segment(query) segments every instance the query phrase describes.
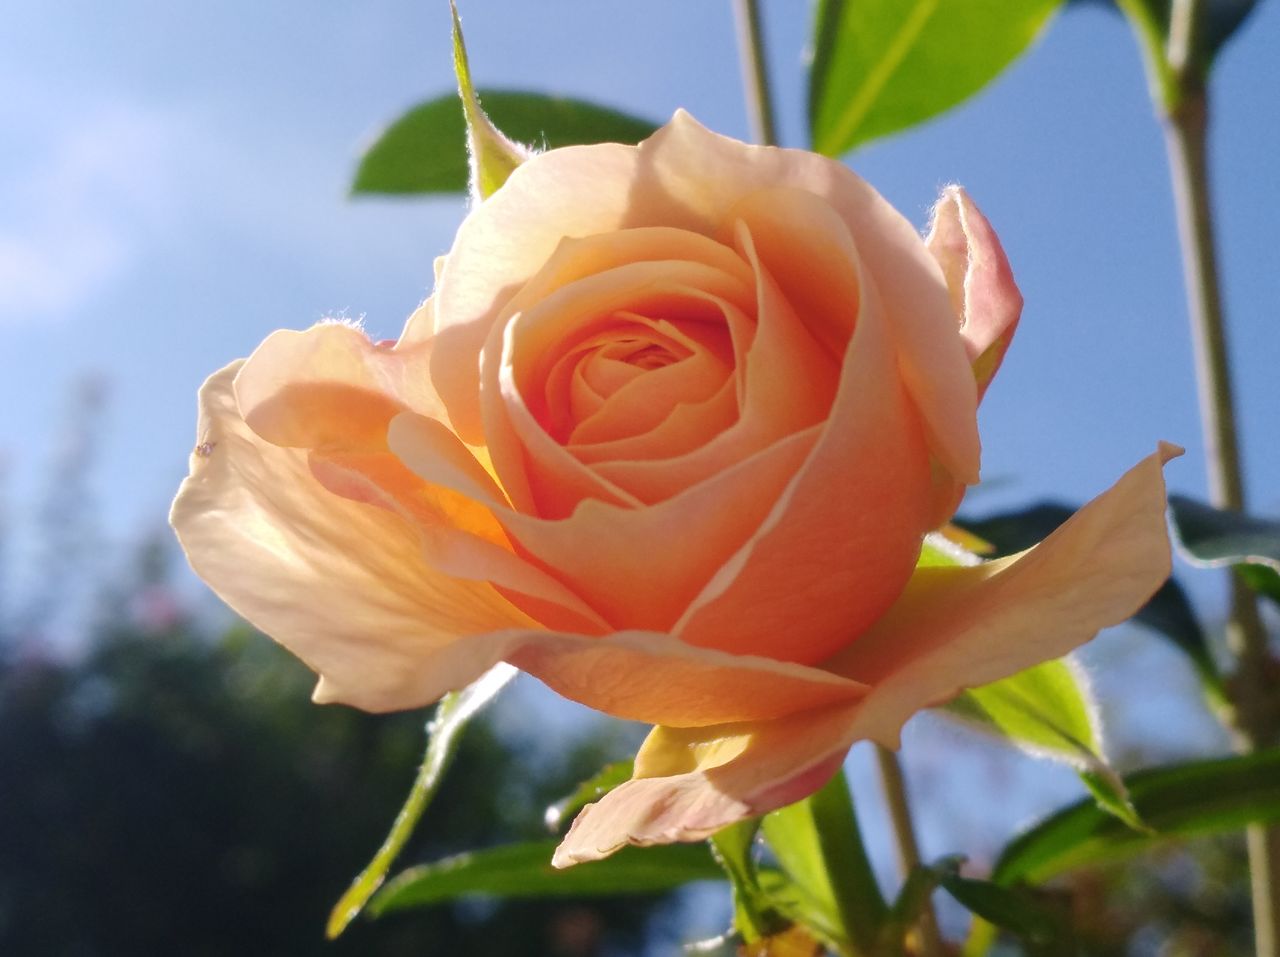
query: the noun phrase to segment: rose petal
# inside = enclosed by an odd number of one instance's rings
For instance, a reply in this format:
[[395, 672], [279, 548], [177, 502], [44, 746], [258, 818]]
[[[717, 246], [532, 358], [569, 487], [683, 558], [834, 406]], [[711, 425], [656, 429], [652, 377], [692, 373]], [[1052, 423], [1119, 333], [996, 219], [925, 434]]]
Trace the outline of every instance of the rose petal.
[[1048, 659], [1059, 657], [1091, 638], [1101, 629], [1131, 617], [1169, 575], [1171, 559], [1165, 516], [1166, 499], [1162, 466], [1183, 450], [1163, 442], [1156, 451], [1130, 470], [1111, 488], [1086, 505], [1040, 544], [1015, 556], [975, 566], [921, 568], [897, 604], [867, 633], [822, 666], [876, 685], [861, 720], [862, 734], [894, 747], [900, 725], [916, 710], [945, 701], [965, 688], [989, 683]]
[[976, 426], [976, 390], [963, 347], [954, 334], [955, 318], [941, 272], [911, 225], [857, 175], [835, 161], [808, 152], [749, 146], [709, 132], [681, 110], [670, 123], [637, 148], [611, 144], [555, 150], [522, 164], [502, 190], [473, 212], [459, 232], [437, 290], [440, 342], [431, 367], [452, 421], [465, 441], [478, 444], [484, 431], [479, 405], [478, 358], [497, 316], [517, 290], [543, 265], [563, 238], [599, 234], [630, 227], [665, 226], [720, 236], [736, 204], [754, 191], [784, 187], [808, 191], [824, 199], [844, 221], [880, 291], [899, 349], [903, 377], [925, 420], [935, 455], [963, 482], [977, 481], [979, 448]]
[[[679, 402], [661, 422], [643, 434], [586, 445], [569, 445], [569, 450], [581, 461], [594, 467], [598, 473], [646, 503], [660, 501], [720, 470], [687, 469], [686, 464], [695, 461], [690, 455], [705, 446], [710, 438], [726, 431], [738, 421], [739, 406], [736, 393], [736, 383], [730, 374], [716, 391], [703, 402]], [[641, 470], [637, 465], [646, 462], [670, 464], [670, 469]], [[736, 459], [729, 458], [724, 467]]]
[[[704, 403], [718, 392], [731, 371], [718, 357], [706, 352], [685, 354], [665, 366], [644, 370], [614, 390], [593, 414], [579, 420], [570, 437], [571, 445], [590, 446], [613, 440], [633, 438], [647, 434], [667, 419], [678, 406], [695, 407]], [[610, 360], [609, 365], [623, 364]]]
[[626, 846], [701, 839], [720, 828], [796, 800], [819, 788], [854, 741], [869, 738], [896, 748], [901, 725], [916, 711], [949, 699], [964, 688], [985, 684], [1066, 652], [1133, 614], [1170, 573], [1162, 465], [1181, 450], [1163, 444], [1033, 550], [975, 567], [923, 568], [893, 610], [825, 667], [872, 682], [872, 692], [860, 700], [791, 715], [779, 721], [687, 729], [655, 728], [637, 756], [635, 777], [581, 812], [554, 858], [556, 866], [597, 859]]
[[977, 380], [980, 398], [998, 370], [1016, 329], [1023, 303], [1002, 247], [990, 224], [963, 189], [953, 186], [945, 189], [936, 204], [926, 246], [942, 268], [956, 313], [961, 319], [960, 331]]
[[501, 638], [509, 645], [503, 659], [539, 678], [561, 695], [620, 718], [679, 727], [691, 727], [741, 721], [770, 721], [804, 709], [857, 699], [868, 691], [861, 683], [823, 671], [758, 657], [729, 654], [690, 646], [664, 633], [625, 631], [598, 638], [540, 631], [509, 633]]
[[304, 452], [267, 444], [243, 422], [231, 386], [243, 365], [237, 362], [211, 377], [201, 390], [197, 453], [172, 509], [171, 521], [194, 570], [238, 613], [285, 645], [322, 676], [316, 699], [341, 701], [375, 712], [423, 705], [478, 676], [495, 661], [483, 647], [458, 638], [531, 623], [487, 583], [460, 581], [432, 570], [422, 561], [419, 535], [410, 524], [388, 510], [346, 501], [325, 490], [311, 475]]
[[[351, 500], [392, 510], [414, 526], [422, 541], [422, 559], [443, 575], [491, 584], [548, 627], [571, 627], [594, 634], [606, 630], [601, 618], [560, 582], [513, 553], [505, 533], [479, 498], [425, 483], [386, 449], [386, 430], [391, 417], [413, 404], [443, 414], [426, 380], [431, 341], [425, 340], [397, 352], [375, 346], [358, 329], [326, 322], [303, 332], [277, 332], [261, 345], [235, 379], [235, 392], [251, 427], [270, 442], [315, 449], [307, 460], [316, 479], [330, 492]], [[441, 451], [494, 501], [502, 501], [502, 493], [478, 458], [433, 418], [436, 429], [447, 433]]]
[[643, 627], [666, 631], [712, 575], [757, 526], [804, 459], [816, 437], [816, 429], [798, 433], [716, 477], [663, 502], [639, 510], [587, 499], [564, 519], [548, 520], [523, 514], [485, 497], [485, 489], [450, 460], [440, 424], [424, 417], [405, 414], [392, 421], [388, 442], [401, 461], [424, 481], [480, 497], [523, 549], [617, 627]]
[[724, 309], [731, 326], [743, 327], [734, 338], [745, 343], [737, 372], [741, 408], [737, 421], [700, 447], [673, 458], [671, 454], [645, 460], [597, 463], [596, 472], [646, 502], [656, 502], [724, 471], [789, 434], [817, 424], [827, 416], [838, 386], [839, 370], [835, 362], [800, 319], [757, 254], [754, 238], [745, 222], [739, 221], [733, 231], [742, 256], [750, 263], [756, 280], [756, 322], [752, 324], [726, 304]]
[[422, 341], [409, 348], [389, 349], [374, 345], [362, 330], [342, 323], [325, 322], [303, 331], [281, 330], [270, 335], [246, 361], [235, 383], [235, 395], [246, 422], [265, 440], [279, 446], [310, 449], [331, 447], [372, 449], [385, 448], [385, 426], [397, 412], [408, 410], [439, 417], [444, 412], [428, 376], [432, 342]]
[[[311, 471], [327, 489], [350, 499], [384, 507], [403, 516], [420, 535], [423, 561], [437, 571], [455, 578], [491, 584], [529, 616], [548, 628], [571, 630], [587, 634], [600, 634], [610, 630], [606, 622], [561, 582], [513, 551], [508, 539], [492, 512], [474, 499], [447, 488], [426, 483], [389, 452], [377, 456], [341, 455], [319, 456], [311, 454]], [[471, 459], [463, 445], [441, 424], [424, 418], [445, 433], [456, 460]], [[469, 470], [474, 474], [482, 471], [472, 459]]]
[[531, 401], [542, 393], [545, 378], [566, 346], [564, 336], [588, 337], [618, 310], [654, 312], [677, 318], [718, 320], [722, 301], [749, 300], [749, 290], [732, 273], [690, 261], [633, 263], [583, 278], [546, 297], [507, 325], [495, 324], [484, 354], [484, 392], [481, 398], [488, 446], [501, 480], [519, 511], [551, 518], [565, 517], [584, 498], [635, 507], [640, 501], [579, 461], [546, 431]]
[[781, 295], [807, 327], [812, 337], [824, 346], [837, 363], [844, 354], [854, 328], [860, 304], [857, 249], [845, 223], [828, 202], [807, 190], [780, 187], [760, 189], [745, 196], [730, 212], [731, 221], [744, 223], [751, 234], [753, 249], [781, 291]]
[[837, 395], [819, 441], [759, 529], [734, 557], [725, 563], [676, 624], [676, 633], [690, 643], [813, 663], [831, 654], [888, 609], [909, 578], [928, 524], [929, 464], [918, 421], [895, 371], [894, 351], [872, 289], [867, 289], [856, 331], [849, 345]]
[[775, 721], [692, 729], [654, 728], [637, 755], [635, 776], [580, 812], [552, 859], [553, 867], [564, 867], [605, 857], [628, 845], [643, 846], [704, 839], [727, 825], [753, 817], [801, 799], [821, 787], [839, 767], [848, 748], [848, 732], [855, 705], [844, 704], [793, 714]]

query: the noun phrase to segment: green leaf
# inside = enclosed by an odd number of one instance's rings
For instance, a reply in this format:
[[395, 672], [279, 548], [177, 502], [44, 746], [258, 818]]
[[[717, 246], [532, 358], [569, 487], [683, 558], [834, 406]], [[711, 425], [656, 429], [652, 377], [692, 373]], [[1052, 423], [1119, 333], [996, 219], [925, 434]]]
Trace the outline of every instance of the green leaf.
[[1065, 914], [1048, 905], [1028, 889], [1003, 887], [990, 882], [963, 877], [953, 872], [943, 872], [937, 882], [954, 898], [973, 913], [987, 922], [1011, 932], [1026, 941], [1031, 955], [1066, 955], [1074, 952], [1070, 939], [1070, 926]]
[[1235, 830], [1253, 822], [1280, 822], [1280, 747], [1250, 755], [1196, 762], [1149, 770], [1126, 776], [1125, 782], [1133, 804], [1152, 831], [1144, 833], [1130, 829], [1089, 801], [1078, 802], [1049, 818], [1008, 844], [997, 862], [991, 879], [1005, 886], [1021, 881], [1037, 883], [1074, 868], [1101, 863], [1141, 851], [1170, 836], [1185, 836]]
[[1267, 597], [1280, 605], [1280, 573], [1268, 567], [1256, 565], [1244, 565], [1238, 567], [1236, 571], [1247, 585], [1254, 591], [1259, 594]]
[[863, 846], [852, 799], [844, 774], [839, 771], [826, 786], [808, 798], [764, 816], [761, 828], [778, 862], [800, 891], [791, 907], [780, 907], [789, 917], [807, 926], [843, 952], [851, 941], [859, 954], [871, 952], [887, 910]]
[[693, 881], [723, 879], [723, 875], [703, 844], [675, 844], [642, 849], [628, 848], [604, 860], [556, 870], [550, 863], [558, 841], [544, 840], [463, 853], [401, 872], [374, 897], [368, 909], [375, 916], [476, 895], [531, 898], [560, 897], [590, 897], [663, 892]]
[[1261, 565], [1280, 572], [1280, 521], [1268, 520], [1210, 506], [1180, 495], [1171, 495], [1169, 501], [1177, 541], [1188, 561], [1203, 567], [1221, 567], [1245, 564]]
[[588, 804], [597, 800], [632, 777], [634, 765], [632, 759], [612, 763], [604, 767], [595, 775], [578, 786], [573, 793], [547, 808], [545, 815], [545, 822], [550, 830], [557, 831], [565, 825], [571, 817]]
[[[1184, 590], [1172, 577], [1162, 585], [1147, 603], [1134, 616], [1132, 620], [1169, 640], [1185, 654], [1200, 680], [1211, 705], [1221, 707], [1226, 701], [1223, 679], [1209, 646], [1208, 640]], [[1074, 514], [1076, 509], [1059, 502], [1041, 502], [1023, 509], [993, 515], [980, 519], [956, 518], [957, 524], [995, 546], [997, 558], [1010, 555], [1034, 546]]]
[[1084, 679], [1066, 659], [1046, 662], [997, 682], [967, 691], [944, 707], [945, 713], [1032, 755], [1065, 763], [1076, 769], [1099, 803], [1133, 827], [1143, 827], [1128, 800], [1121, 778], [1105, 761], [1095, 707]]
[[[456, 95], [446, 94], [414, 107], [385, 129], [364, 153], [358, 166], [352, 190], [354, 194], [434, 194], [466, 192], [468, 180], [467, 141], [465, 121]], [[481, 89], [478, 93], [493, 121], [514, 139], [540, 149], [605, 142], [637, 143], [655, 132], [657, 124], [582, 100], [528, 92]]]
[[1280, 604], [1280, 522], [1215, 508], [1184, 496], [1174, 495], [1170, 497], [1170, 509], [1176, 541], [1183, 556], [1192, 563], [1202, 567], [1233, 567], [1245, 583], [1256, 592]]
[[813, 149], [835, 157], [864, 142], [910, 127], [942, 112], [981, 90], [1031, 44], [1063, 0], [967, 0], [963, 3], [940, 0], [819, 0], [814, 25], [814, 57], [810, 72], [808, 110]]
[[852, 951], [838, 914], [830, 910], [825, 902], [818, 901], [783, 871], [771, 868], [760, 868], [757, 873], [758, 880], [770, 907], [794, 926], [801, 927], [823, 942], [832, 953], [851, 953], [861, 955], [862, 951]]
[[387, 872], [408, 839], [436, 791], [457, 749], [462, 731], [473, 716], [500, 692], [518, 672], [511, 665], [499, 664], [461, 691], [447, 695], [441, 700], [427, 729], [429, 738], [422, 764], [405, 802], [382, 845], [368, 864], [334, 906], [326, 923], [326, 938], [332, 940], [339, 936], [359, 913], [384, 880]]

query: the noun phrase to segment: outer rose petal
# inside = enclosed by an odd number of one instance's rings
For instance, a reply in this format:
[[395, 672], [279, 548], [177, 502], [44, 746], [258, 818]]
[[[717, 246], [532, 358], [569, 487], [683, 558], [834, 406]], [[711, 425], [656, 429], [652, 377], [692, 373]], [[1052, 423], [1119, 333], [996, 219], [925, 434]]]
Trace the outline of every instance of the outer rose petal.
[[558, 693], [616, 717], [676, 727], [696, 727], [742, 721], [771, 721], [820, 704], [854, 701], [868, 692], [866, 685], [824, 671], [765, 658], [695, 648], [665, 634], [639, 631], [620, 632], [598, 639], [539, 631], [506, 635], [511, 644], [503, 659], [536, 676]]
[[624, 846], [698, 839], [746, 817], [759, 815], [817, 790], [854, 741], [869, 738], [896, 748], [901, 725], [917, 710], [943, 702], [965, 688], [985, 684], [1071, 650], [1103, 628], [1128, 618], [1169, 575], [1170, 557], [1164, 518], [1165, 494], [1161, 466], [1180, 451], [1163, 443], [1158, 452], [1139, 464], [1035, 548], [1011, 558], [974, 567], [921, 569], [898, 604], [871, 630], [825, 666], [870, 682], [874, 690], [857, 703], [815, 709], [780, 721], [689, 730], [655, 729], [637, 756], [636, 777], [582, 811], [554, 857], [557, 866], [601, 858]]
[[[841, 764], [849, 744], [846, 737], [850, 721], [850, 705], [804, 712], [773, 722], [682, 731], [656, 727], [637, 756], [637, 775], [580, 812], [552, 859], [552, 865], [559, 868], [606, 857], [628, 844], [640, 846], [704, 839], [729, 824], [760, 815], [803, 798], [820, 788]], [[641, 762], [648, 757], [672, 766], [661, 776], [641, 777]]]
[[[443, 408], [429, 380], [430, 340], [395, 349], [375, 346], [361, 329], [335, 322], [324, 322], [303, 331], [279, 330], [268, 337], [246, 362], [235, 384], [236, 398], [245, 420], [263, 438], [276, 445], [300, 448], [385, 448], [385, 428], [391, 417], [404, 409], [443, 418]], [[431, 310], [429, 300], [411, 318], [409, 323], [421, 323]]]
[[996, 373], [1012, 339], [1021, 313], [1023, 302], [1002, 247], [991, 225], [961, 187], [952, 186], [945, 189], [936, 204], [926, 246], [941, 266], [957, 314], [961, 319], [960, 332], [970, 359], [981, 396]]
[[481, 674], [493, 662], [481, 649], [458, 642], [456, 637], [533, 624], [487, 583], [460, 581], [432, 570], [422, 560], [418, 532], [391, 511], [340, 499], [322, 487], [310, 472], [305, 452], [273, 446], [257, 436], [242, 420], [231, 389], [242, 363], [237, 362], [210, 377], [201, 390], [197, 453], [172, 508], [171, 521], [194, 570], [236, 611], [286, 646], [322, 676], [317, 699], [342, 701], [375, 712], [422, 705]]
[[[500, 501], [502, 494], [481, 462], [437, 421], [444, 413], [428, 380], [427, 363], [433, 343], [425, 339], [393, 350], [374, 345], [359, 329], [336, 323], [322, 323], [302, 332], [283, 331], [272, 334], [246, 362], [234, 380], [235, 399], [246, 423], [262, 438], [275, 445], [308, 449], [311, 474], [330, 492], [347, 499], [390, 509], [414, 525], [421, 538], [423, 559], [441, 575], [497, 585], [506, 597], [523, 596], [520, 606], [546, 625], [598, 633], [608, 630], [598, 616], [560, 583], [515, 554], [489, 508], [457, 493], [424, 482], [387, 450], [387, 430], [392, 417], [409, 408], [428, 412], [422, 418], [447, 433], [447, 450], [453, 462]], [[410, 326], [430, 312], [428, 301], [410, 321]]]

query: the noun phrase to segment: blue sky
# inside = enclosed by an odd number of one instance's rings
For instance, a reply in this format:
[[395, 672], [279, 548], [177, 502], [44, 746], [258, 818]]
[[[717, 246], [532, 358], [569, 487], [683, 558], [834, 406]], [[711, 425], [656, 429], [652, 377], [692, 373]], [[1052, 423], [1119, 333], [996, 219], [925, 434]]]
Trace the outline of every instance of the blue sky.
[[[360, 145], [409, 105], [452, 86], [445, 0], [196, 4], [149, 0], [19, 0], [8, 7], [0, 45], [0, 446], [13, 524], [39, 496], [72, 381], [85, 371], [105, 373], [111, 386], [93, 489], [108, 541], [118, 546], [161, 525], [194, 437], [194, 393], [204, 375], [252, 349], [273, 328], [306, 326], [327, 315], [362, 317], [375, 337], [391, 337], [429, 288], [432, 257], [446, 250], [465, 210], [461, 199], [349, 201], [345, 193]], [[986, 477], [996, 481], [975, 500], [975, 513], [1050, 496], [1080, 501], [1103, 489], [1163, 438], [1185, 445], [1189, 454], [1168, 469], [1172, 489], [1203, 496], [1204, 481], [1181, 280], [1163, 148], [1133, 42], [1119, 18], [1092, 5], [1060, 15], [1039, 45], [983, 96], [929, 126], [870, 147], [850, 158], [853, 166], [921, 226], [941, 185], [966, 185], [1003, 237], [1027, 303], [1019, 335], [982, 412]], [[706, 0], [542, 0], [532, 3], [463, 0], [462, 10], [478, 84], [572, 93], [660, 120], [682, 105], [714, 130], [746, 136], [729, 3]], [[1215, 81], [1214, 175], [1251, 503], [1258, 512], [1280, 513], [1279, 259], [1274, 224], [1280, 219], [1278, 3], [1264, 3], [1224, 53]], [[785, 142], [803, 146], [803, 62], [808, 4], [768, 2], [768, 37]], [[1212, 604], [1219, 588], [1202, 576], [1195, 593]]]

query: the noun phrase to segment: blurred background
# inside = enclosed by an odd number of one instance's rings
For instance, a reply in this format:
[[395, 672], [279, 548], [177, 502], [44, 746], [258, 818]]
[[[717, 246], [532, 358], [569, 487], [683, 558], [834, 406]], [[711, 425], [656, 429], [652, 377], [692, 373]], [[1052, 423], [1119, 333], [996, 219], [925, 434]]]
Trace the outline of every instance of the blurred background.
[[[359, 150], [408, 106], [452, 88], [446, 3], [214, 3], [12, 0], [0, 39], [0, 954], [661, 954], [728, 925], [727, 895], [717, 892], [611, 903], [470, 903], [357, 926], [337, 945], [321, 941], [326, 911], [377, 846], [415, 772], [425, 713], [378, 718], [310, 705], [307, 670], [230, 617], [186, 572], [164, 521], [194, 437], [195, 391], [202, 379], [280, 327], [302, 328], [326, 316], [361, 318], [374, 338], [390, 338], [430, 288], [432, 258], [446, 251], [466, 209], [462, 198], [354, 200], [347, 193]], [[1050, 498], [1077, 504], [1100, 492], [1163, 438], [1189, 449], [1168, 471], [1171, 489], [1204, 498], [1200, 435], [1164, 150], [1128, 27], [1103, 3], [1073, 3], [995, 87], [938, 121], [857, 152], [849, 163], [921, 227], [942, 184], [964, 183], [1000, 232], [1027, 303], [1019, 335], [982, 412], [985, 480], [963, 508], [974, 517]], [[475, 0], [462, 8], [477, 84], [579, 95], [660, 122], [681, 105], [718, 132], [748, 135], [728, 2], [543, 0], [535, 5]], [[1280, 260], [1276, 252], [1280, 5], [1264, 2], [1227, 47], [1215, 76], [1214, 177], [1249, 490], [1254, 512], [1280, 514], [1279, 363]], [[542, 809], [608, 760], [630, 755], [642, 729], [601, 721], [524, 679], [468, 735], [462, 754], [404, 862], [542, 833]], [[1247, 897], [1238, 842], [1217, 839], [1142, 865], [1084, 875], [1075, 890], [1099, 954], [1247, 953]], [[1074, 774], [1007, 754], [925, 715], [908, 726], [904, 754], [927, 856], [961, 850], [979, 866], [1020, 827], [1081, 792]], [[1101, 637], [1083, 655], [1107, 714], [1114, 760], [1122, 768], [1224, 751], [1225, 738], [1201, 707], [1186, 663], [1158, 641], [1127, 626]], [[766, 23], [784, 143], [803, 147], [807, 4], [769, 2]], [[885, 881], [895, 880], [870, 757], [856, 748], [848, 768]], [[1178, 570], [1207, 621], [1221, 617], [1225, 590], [1216, 574]]]

